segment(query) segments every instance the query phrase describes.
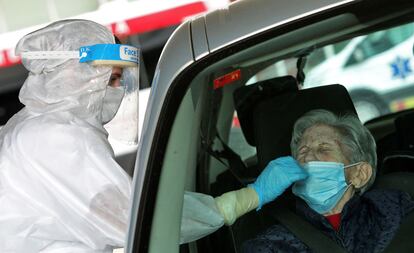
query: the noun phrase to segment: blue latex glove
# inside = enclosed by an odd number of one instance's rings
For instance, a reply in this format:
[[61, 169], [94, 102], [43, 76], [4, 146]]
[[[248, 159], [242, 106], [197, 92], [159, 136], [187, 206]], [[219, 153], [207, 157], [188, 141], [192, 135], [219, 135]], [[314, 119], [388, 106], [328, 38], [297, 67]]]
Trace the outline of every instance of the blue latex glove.
[[264, 205], [274, 200], [280, 195], [293, 183], [300, 180], [307, 178], [307, 173], [302, 169], [298, 163], [293, 157], [289, 156], [284, 156], [276, 159], [270, 162], [261, 173], [254, 183], [249, 185], [251, 187], [255, 190], [258, 195], [259, 199], [259, 205], [257, 209], [258, 210]]

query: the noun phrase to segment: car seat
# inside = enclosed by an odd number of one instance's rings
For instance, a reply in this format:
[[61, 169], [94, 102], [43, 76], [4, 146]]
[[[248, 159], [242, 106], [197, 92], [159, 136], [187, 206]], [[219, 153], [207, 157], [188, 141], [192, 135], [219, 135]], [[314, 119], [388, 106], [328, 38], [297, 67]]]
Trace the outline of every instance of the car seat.
[[379, 175], [380, 174], [386, 174], [396, 172], [414, 172], [414, 131], [413, 133], [414, 125], [414, 110], [410, 110], [401, 112], [394, 115], [393, 123], [396, 130], [377, 141]]
[[254, 120], [256, 105], [265, 100], [272, 99], [286, 93], [294, 93], [298, 92], [298, 87], [296, 79], [292, 76], [284, 76], [262, 81], [257, 83], [239, 88], [235, 91], [233, 95], [235, 108], [242, 128], [242, 131], [248, 143], [253, 146], [256, 146], [256, 140], [253, 129], [255, 128], [254, 124]]

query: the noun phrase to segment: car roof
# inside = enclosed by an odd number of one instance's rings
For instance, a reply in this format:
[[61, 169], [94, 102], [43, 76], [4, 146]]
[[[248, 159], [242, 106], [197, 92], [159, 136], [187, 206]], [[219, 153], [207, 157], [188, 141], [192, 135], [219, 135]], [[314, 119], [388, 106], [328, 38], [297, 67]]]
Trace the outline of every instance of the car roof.
[[227, 9], [220, 9], [198, 18], [204, 18], [206, 26], [206, 33], [211, 53], [215, 51], [244, 38], [260, 33], [261, 31], [276, 27], [328, 9], [349, 3], [355, 0], [345, 0], [341, 1], [335, 0], [314, 0], [310, 1], [296, 0], [270, 1], [260, 0], [258, 1], [239, 1], [229, 5]]

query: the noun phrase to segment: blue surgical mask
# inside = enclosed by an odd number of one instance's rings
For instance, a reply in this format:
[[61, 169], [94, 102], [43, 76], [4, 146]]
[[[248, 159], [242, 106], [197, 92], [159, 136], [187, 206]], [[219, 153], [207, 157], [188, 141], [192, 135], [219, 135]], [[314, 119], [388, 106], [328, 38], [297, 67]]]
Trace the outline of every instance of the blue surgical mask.
[[312, 161], [304, 165], [303, 169], [309, 174], [307, 179], [296, 182], [293, 186], [292, 190], [295, 195], [303, 199], [312, 209], [321, 214], [327, 213], [336, 205], [348, 188], [350, 186], [346, 183], [344, 169], [359, 164], [357, 163], [345, 166], [341, 163], [334, 162]]

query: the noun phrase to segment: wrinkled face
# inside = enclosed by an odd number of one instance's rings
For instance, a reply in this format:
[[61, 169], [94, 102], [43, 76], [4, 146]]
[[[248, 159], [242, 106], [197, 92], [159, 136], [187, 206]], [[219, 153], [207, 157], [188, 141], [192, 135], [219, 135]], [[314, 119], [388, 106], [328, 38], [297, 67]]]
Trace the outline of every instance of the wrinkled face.
[[308, 162], [313, 161], [323, 161], [340, 162], [346, 165], [350, 163], [349, 162], [344, 155], [340, 145], [340, 138], [339, 134], [335, 130], [335, 129], [326, 125], [316, 125], [309, 128], [305, 131], [299, 144], [297, 159], [301, 165]]
[[122, 68], [118, 67], [113, 67], [112, 72], [108, 85], [115, 88], [121, 86], [121, 82], [122, 72], [123, 72]]

